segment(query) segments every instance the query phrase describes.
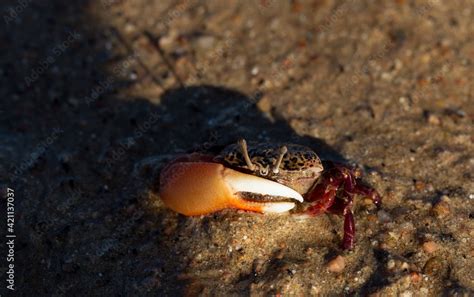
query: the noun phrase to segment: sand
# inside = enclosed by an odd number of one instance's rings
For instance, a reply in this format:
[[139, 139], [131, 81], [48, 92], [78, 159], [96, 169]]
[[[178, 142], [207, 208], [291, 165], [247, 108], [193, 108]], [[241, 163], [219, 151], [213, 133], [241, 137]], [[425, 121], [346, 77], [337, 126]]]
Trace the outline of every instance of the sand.
[[[1, 5], [5, 23], [0, 30], [1, 49], [0, 128], [0, 186], [15, 191], [15, 293], [19, 296], [252, 296], [474, 296], [474, 101], [473, 97], [474, 11], [473, 1], [293, 1], [290, 5], [275, 1], [242, 1], [220, 2], [131, 0], [127, 1], [48, 1], [34, 2], [4, 1]], [[292, 214], [264, 215], [228, 210], [200, 217], [188, 218], [168, 210], [159, 200], [157, 175], [164, 164], [180, 153], [210, 151], [243, 137], [260, 142], [290, 142], [311, 146], [323, 159], [339, 161], [360, 168], [366, 181], [383, 195], [383, 209], [377, 210], [361, 196], [355, 206], [357, 245], [351, 252], [340, 250], [343, 218], [327, 214], [306, 220]], [[1, 275], [7, 273], [5, 245], [2, 245]], [[6, 214], [6, 191], [1, 206], [2, 216]], [[11, 293], [3, 280], [0, 292]]]

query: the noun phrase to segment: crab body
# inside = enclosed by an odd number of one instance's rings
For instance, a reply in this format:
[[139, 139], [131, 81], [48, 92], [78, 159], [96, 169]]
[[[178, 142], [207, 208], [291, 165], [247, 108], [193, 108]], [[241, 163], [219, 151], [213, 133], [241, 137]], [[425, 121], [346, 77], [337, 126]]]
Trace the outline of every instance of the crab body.
[[[237, 170], [250, 173], [254, 175], [269, 179], [292, 188], [301, 194], [307, 193], [321, 174], [323, 167], [321, 161], [316, 153], [309, 148], [301, 145], [291, 144], [272, 144], [252, 142], [247, 145], [242, 139], [236, 144], [232, 144], [226, 147], [214, 160], [218, 162], [222, 162], [228, 166]], [[246, 162], [245, 150], [246, 146], [250, 163]]]
[[241, 139], [238, 143], [229, 145], [217, 156], [194, 154], [183, 156], [173, 161], [162, 170], [160, 177], [160, 195], [165, 204], [172, 209], [185, 215], [203, 215], [226, 208], [234, 208], [257, 212], [284, 212], [293, 208], [297, 202], [303, 202], [303, 198], [309, 205], [303, 212], [313, 216], [325, 213], [331, 213], [344, 216], [344, 233], [342, 244], [343, 249], [352, 249], [355, 242], [355, 224], [352, 209], [354, 196], [358, 194], [370, 197], [375, 205], [379, 208], [381, 201], [380, 195], [373, 189], [360, 183], [359, 176], [350, 168], [338, 163], [326, 162], [325, 169], [320, 159], [314, 151], [304, 146], [293, 144], [266, 144], [250, 142]]

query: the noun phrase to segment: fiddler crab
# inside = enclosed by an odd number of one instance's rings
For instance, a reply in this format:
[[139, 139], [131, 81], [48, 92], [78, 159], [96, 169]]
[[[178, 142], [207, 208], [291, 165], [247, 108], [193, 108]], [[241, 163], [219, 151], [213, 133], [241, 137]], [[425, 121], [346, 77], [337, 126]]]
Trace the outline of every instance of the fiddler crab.
[[325, 167], [316, 153], [309, 148], [301, 145], [291, 144], [276, 145], [250, 142], [240, 139], [238, 143], [227, 146], [217, 156], [195, 153], [178, 157], [163, 168], [160, 175], [160, 196], [165, 205], [178, 213], [188, 216], [204, 215], [227, 208], [232, 208], [262, 213], [281, 213], [293, 209], [297, 202], [306, 202], [310, 204], [301, 212], [311, 216], [327, 213], [342, 215], [344, 219], [344, 233], [342, 243], [342, 249], [353, 249], [355, 241], [355, 223], [352, 209], [355, 194], [369, 197], [378, 208], [381, 204], [381, 197], [376, 190], [360, 183], [360, 172], [335, 162], [324, 162]]

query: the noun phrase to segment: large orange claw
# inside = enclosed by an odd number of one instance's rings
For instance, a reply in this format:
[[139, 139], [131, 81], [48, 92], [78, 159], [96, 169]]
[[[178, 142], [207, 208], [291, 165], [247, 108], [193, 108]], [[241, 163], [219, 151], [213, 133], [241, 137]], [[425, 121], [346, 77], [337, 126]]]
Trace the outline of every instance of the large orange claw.
[[292, 189], [278, 183], [259, 177], [242, 173], [226, 167], [219, 163], [190, 160], [177, 160], [163, 169], [160, 176], [160, 197], [167, 206], [177, 212], [188, 216], [201, 215], [210, 213], [227, 208], [233, 208], [257, 212], [285, 212], [296, 206], [294, 200], [303, 201], [302, 196]]

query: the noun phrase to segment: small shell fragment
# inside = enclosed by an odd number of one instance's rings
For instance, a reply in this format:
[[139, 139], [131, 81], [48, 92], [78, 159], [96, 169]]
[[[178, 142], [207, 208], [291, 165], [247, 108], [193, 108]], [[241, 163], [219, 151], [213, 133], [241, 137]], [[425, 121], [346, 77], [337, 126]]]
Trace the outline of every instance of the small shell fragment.
[[345, 266], [345, 260], [343, 256], [338, 255], [327, 263], [327, 267], [328, 271], [335, 273], [340, 273], [344, 270]]

